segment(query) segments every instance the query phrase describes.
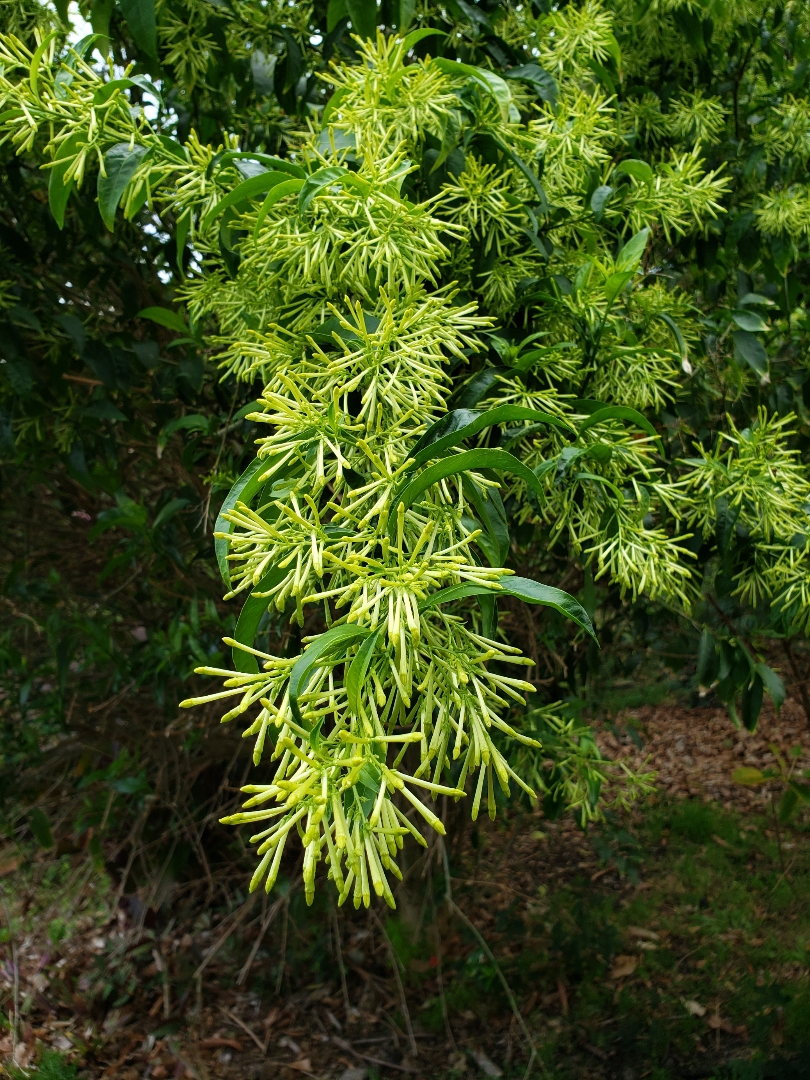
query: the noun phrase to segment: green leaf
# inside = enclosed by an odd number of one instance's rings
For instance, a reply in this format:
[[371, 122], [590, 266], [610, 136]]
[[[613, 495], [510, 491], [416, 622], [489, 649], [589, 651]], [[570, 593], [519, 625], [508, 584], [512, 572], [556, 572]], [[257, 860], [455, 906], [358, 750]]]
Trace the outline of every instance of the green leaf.
[[599, 408], [592, 412], [580, 426], [578, 433], [580, 437], [584, 431], [598, 424], [611, 419], [622, 419], [630, 421], [650, 435], [655, 441], [663, 457], [664, 449], [661, 440], [651, 423], [640, 412], [625, 406], [607, 406], [603, 408]]
[[74, 184], [72, 179], [66, 184], [64, 180], [65, 173], [72, 162], [79, 149], [80, 135], [76, 134], [68, 138], [62, 145], [58, 151], [61, 156], [50, 170], [48, 188], [49, 208], [60, 231], [64, 226], [64, 219], [67, 203]]
[[627, 159], [619, 163], [614, 171], [617, 173], [624, 173], [632, 178], [644, 183], [650, 183], [654, 178], [653, 170], [647, 162], [637, 159]]
[[771, 698], [775, 710], [777, 715], [786, 698], [786, 692], [784, 684], [782, 680], [774, 670], [764, 663], [757, 663], [754, 669], [760, 677]]
[[294, 718], [300, 725], [304, 724], [299, 704], [299, 697], [305, 690], [313, 670], [324, 660], [341, 651], [345, 652], [346, 647], [359, 639], [367, 638], [371, 631], [366, 627], [360, 627], [355, 624], [344, 624], [331, 628], [317, 638], [296, 661], [291, 670], [289, 682], [289, 694], [290, 708]]
[[487, 488], [484, 493], [470, 477], [464, 477], [462, 482], [465, 495], [474, 506], [487, 533], [494, 558], [487, 552], [479, 541], [479, 545], [493, 566], [503, 566], [510, 547], [510, 538], [506, 516], [501, 497], [497, 489]]
[[499, 148], [516, 166], [532, 186], [538, 198], [541, 214], [547, 214], [549, 209], [546, 195], [539, 179], [519, 156], [499, 137], [492, 135], [493, 140]]
[[731, 317], [734, 322], [740, 329], [750, 332], [761, 332], [769, 330], [769, 326], [758, 313], [751, 311], [736, 310], [731, 312]]
[[[267, 459], [256, 458], [243, 473], [230, 490], [221, 507], [214, 528], [214, 533], [231, 533], [232, 524], [224, 519], [224, 514], [233, 510], [238, 500], [248, 504], [264, 483], [264, 475], [272, 465]], [[215, 538], [215, 552], [221, 575], [229, 590], [231, 586], [229, 566], [227, 559], [229, 544], [227, 538]]]
[[618, 254], [616, 260], [616, 268], [620, 271], [635, 271], [638, 267], [645, 250], [650, 233], [650, 228], [644, 228], [628, 240]]
[[207, 229], [215, 219], [226, 209], [239, 203], [253, 199], [257, 195], [273, 189], [283, 183], [289, 182], [289, 174], [279, 170], [259, 174], [243, 181], [214, 205], [206, 214], [201, 223], [201, 230]]
[[425, 491], [434, 484], [448, 476], [473, 470], [495, 469], [511, 473], [520, 477], [535, 493], [542, 502], [545, 498], [543, 484], [534, 473], [516, 457], [504, 450], [483, 448], [468, 451], [439, 460], [404, 486], [394, 497], [389, 514], [389, 533], [393, 535], [396, 525], [396, 513], [399, 502], [403, 503], [406, 509]]
[[590, 200], [590, 207], [597, 220], [601, 219], [605, 207], [614, 191], [614, 188], [608, 185], [600, 185], [593, 193]]
[[419, 607], [419, 611], [423, 612], [436, 605], [471, 596], [491, 595], [496, 598], [500, 595], [509, 595], [514, 596], [526, 602], [555, 609], [578, 625], [597, 641], [591, 621], [585, 608], [572, 595], [553, 587], [547, 586], [527, 578], [517, 577], [501, 578], [499, 589], [492, 589], [471, 583], [464, 583], [441, 590], [428, 597]]
[[344, 683], [347, 692], [348, 706], [353, 715], [360, 717], [360, 693], [373, 657], [373, 654], [383, 628], [379, 627], [364, 640], [347, 670]]
[[38, 807], [34, 807], [29, 814], [29, 826], [38, 844], [45, 849], [51, 849], [54, 845], [53, 836], [48, 818], [42, 809]]
[[[268, 609], [269, 603], [267, 596], [259, 596], [255, 594], [262, 592], [266, 593], [286, 577], [290, 570], [275, 567], [264, 575], [248, 597], [241, 610], [233, 635], [234, 639], [249, 648], [253, 647], [257, 631], [262, 618]], [[234, 666], [237, 671], [254, 674], [259, 672], [257, 657], [233, 646], [232, 653]]]
[[799, 802], [799, 797], [796, 791], [792, 787], [788, 787], [781, 798], [778, 810], [778, 819], [780, 823], [784, 824], [788, 822], [792, 816]]
[[627, 284], [635, 275], [635, 270], [615, 272], [609, 275], [604, 284], [605, 295], [608, 306], [611, 306], [618, 295]]
[[315, 197], [323, 192], [325, 188], [346, 180], [349, 175], [349, 170], [342, 166], [327, 166], [319, 169], [306, 180], [299, 193], [298, 210], [300, 216], [304, 215]]
[[[115, 0], [92, 0], [90, 10], [90, 21], [96, 37], [106, 39], [103, 47], [109, 50], [110, 42], [110, 22]], [[99, 42], [101, 52], [102, 43]]]
[[346, 0], [346, 7], [355, 35], [366, 39], [373, 38], [376, 32], [377, 24], [377, 5], [376, 0]]
[[[157, 100], [159, 104], [163, 104], [162, 97], [158, 89], [147, 77], [140, 75], [131, 75], [131, 76], [113, 80], [103, 84], [100, 88], [95, 91], [93, 98], [94, 105], [104, 104], [119, 90], [132, 87], [137, 87], [149, 94]], [[162, 136], [161, 142], [169, 137]]]
[[716, 645], [714, 637], [708, 629], [703, 629], [698, 648], [698, 652], [696, 676], [699, 685], [703, 687], [710, 687], [717, 673], [717, 666]]
[[183, 273], [183, 258], [191, 223], [191, 210], [187, 209], [179, 218], [176, 223], [175, 235], [176, 251], [176, 259], [178, 270]]
[[138, 48], [151, 57], [157, 58], [157, 40], [155, 6], [155, 0], [119, 0], [121, 11]]
[[686, 344], [680, 329], [674, 319], [668, 313], [658, 312], [654, 317], [661, 319], [668, 327], [672, 332], [676, 340], [681, 355], [683, 368], [691, 373], [691, 364], [687, 370], [688, 360], [688, 353]]
[[180, 430], [193, 431], [209, 431], [211, 424], [211, 418], [201, 414], [189, 414], [177, 417], [165, 425], [158, 436], [157, 445], [161, 450], [165, 447], [171, 435]]
[[740, 330], [733, 333], [734, 348], [741, 358], [761, 377], [765, 376], [768, 371], [768, 360], [767, 353], [760, 340], [749, 331]]
[[270, 170], [279, 170], [287, 173], [293, 177], [304, 180], [307, 175], [304, 169], [292, 161], [274, 156], [252, 151], [226, 151], [215, 155], [208, 167], [206, 175], [211, 176], [233, 162], [241, 160], [253, 161], [265, 166]]
[[504, 78], [524, 81], [530, 85], [538, 97], [552, 105], [556, 105], [558, 97], [558, 88], [555, 78], [539, 64], [535, 62], [525, 64], [511, 68], [504, 72]]
[[274, 186], [267, 195], [259, 210], [253, 235], [255, 239], [266, 216], [270, 209], [285, 196], [298, 192], [303, 188], [305, 181], [294, 177]]
[[151, 528], [153, 533], [160, 529], [165, 525], [180, 512], [189, 505], [189, 499], [177, 497], [171, 500], [165, 505], [161, 509], [156, 516]]
[[45, 36], [35, 51], [33, 55], [29, 70], [29, 83], [32, 94], [39, 100], [38, 87], [38, 78], [41, 61], [52, 40], [57, 36], [58, 31], [53, 31]]
[[767, 779], [760, 770], [754, 767], [748, 767], [744, 766], [736, 769], [732, 772], [731, 777], [734, 782], [746, 786], [751, 786], [762, 783]]
[[511, 93], [505, 80], [490, 70], [469, 65], [445, 58], [440, 57], [433, 62], [443, 73], [453, 76], [465, 76], [468, 80], [472, 80], [492, 97], [498, 105], [503, 123], [509, 123], [512, 100]]
[[104, 166], [106, 177], [99, 172], [97, 184], [99, 209], [104, 223], [111, 232], [114, 230], [115, 214], [120, 201], [127, 187], [148, 151], [146, 147], [135, 144], [131, 149], [128, 143], [119, 143], [110, 148], [104, 156]]
[[[416, 0], [398, 0], [397, 29], [401, 32], [406, 30], [413, 20], [416, 6]], [[416, 42], [431, 33], [442, 33], [429, 27], [415, 32], [408, 36], [412, 38], [417, 34], [421, 35], [411, 43], [407, 43], [407, 38], [404, 51], [406, 55]]]
[[183, 334], [189, 334], [190, 330], [183, 317], [176, 311], [156, 306], [143, 309], [138, 312], [138, 317], [149, 319], [153, 322], [166, 328], [171, 329]]
[[450, 411], [433, 424], [420, 438], [410, 453], [416, 467], [426, 461], [439, 456], [446, 450], [455, 446], [485, 428], [514, 421], [527, 420], [550, 425], [571, 431], [571, 425], [560, 419], [539, 411], [519, 406], [505, 405], [483, 412], [467, 409], [458, 409]]
[[764, 684], [761, 676], [757, 671], [749, 683], [743, 687], [741, 702], [741, 720], [747, 730], [755, 731], [763, 700], [763, 694]]
[[346, 0], [329, 0], [327, 7], [327, 33], [331, 34], [341, 19], [348, 17], [348, 10]]

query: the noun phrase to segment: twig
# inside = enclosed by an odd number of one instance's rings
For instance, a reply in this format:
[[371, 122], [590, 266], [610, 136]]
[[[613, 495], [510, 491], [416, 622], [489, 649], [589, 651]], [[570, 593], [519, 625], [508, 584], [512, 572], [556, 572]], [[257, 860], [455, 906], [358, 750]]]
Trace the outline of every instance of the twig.
[[264, 1044], [250, 1027], [232, 1012], [222, 1006], [218, 1006], [221, 1012], [228, 1017], [242, 1029], [253, 1041], [264, 1054], [266, 1049]]
[[246, 980], [265, 933], [273, 921], [284, 902], [284, 898], [282, 897], [274, 903], [265, 917], [258, 934], [247, 960], [240, 971], [236, 981], [238, 985], [242, 985]]
[[253, 893], [250, 897], [242, 906], [231, 923], [227, 930], [210, 949], [197, 969], [194, 973], [193, 978], [199, 978], [204, 970], [219, 950], [229, 938], [251, 908], [257, 893]]
[[280, 995], [286, 959], [286, 954], [289, 914], [289, 893], [287, 893], [283, 899], [283, 905], [284, 915], [282, 935], [281, 951], [278, 976], [275, 991], [276, 996]]
[[371, 1063], [403, 1072], [416, 1072], [417, 1070], [412, 1067], [399, 1064], [364, 1054], [358, 1051], [346, 1040], [335, 1036], [331, 1036], [331, 1041], [341, 1048], [361, 1059]]
[[347, 1024], [352, 1015], [352, 1009], [348, 993], [345, 966], [342, 951], [337, 911], [330, 894], [330, 905], [334, 921], [335, 939], [337, 954], [338, 965], [340, 974], [342, 993], [344, 1001], [344, 1006]]
[[19, 968], [16, 941], [14, 934], [10, 915], [6, 904], [5, 895], [2, 896], [2, 903], [9, 932], [9, 940], [11, 945], [13, 972], [13, 1021], [11, 1026], [12, 1042], [12, 1055], [16, 1048], [18, 1039], [20, 1004]]
[[399, 970], [399, 963], [391, 942], [383, 925], [376, 912], [372, 907], [371, 913], [386, 943], [393, 970], [395, 980], [397, 985], [402, 1011], [412, 1055], [418, 1058], [418, 1048], [415, 1038], [404, 989]]
[[437, 980], [444, 1023], [449, 1042], [454, 1052], [459, 1051], [457, 1046], [449, 1019], [449, 1014], [443, 982], [441, 936], [438, 929], [437, 914], [433, 884], [433, 877], [431, 873], [428, 885], [430, 892], [433, 920], [433, 926], [436, 938], [437, 974]]
[[[520, 1011], [516, 998], [488, 944], [477, 928], [467, 916], [455, 903], [452, 898], [452, 888], [446, 849], [443, 841], [440, 837], [438, 841], [441, 846], [441, 852], [445, 875], [446, 893], [445, 899], [449, 909], [458, 916], [473, 934], [484, 952], [494, 967], [512, 1009], [514, 1015], [531, 1051], [524, 1078], [526, 1080], [530, 1074], [537, 1055], [537, 1048]], [[540, 1065], [545, 1074], [546, 1071], [541, 1059]]]

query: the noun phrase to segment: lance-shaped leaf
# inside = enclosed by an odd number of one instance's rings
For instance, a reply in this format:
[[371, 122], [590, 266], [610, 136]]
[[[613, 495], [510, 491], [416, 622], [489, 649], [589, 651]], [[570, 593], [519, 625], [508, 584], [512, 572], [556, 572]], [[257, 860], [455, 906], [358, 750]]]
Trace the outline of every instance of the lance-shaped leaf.
[[155, 0], [119, 0], [122, 13], [138, 48], [151, 57], [157, 57], [157, 40]]
[[425, 491], [434, 484], [449, 476], [474, 470], [494, 469], [511, 473], [520, 477], [535, 493], [540, 501], [544, 501], [545, 495], [542, 483], [534, 473], [516, 457], [504, 450], [483, 448], [468, 451], [442, 459], [425, 470], [404, 486], [394, 497], [389, 514], [389, 533], [393, 535], [396, 528], [397, 507], [401, 502], [406, 510]]
[[457, 445], [485, 428], [514, 421], [527, 420], [573, 431], [568, 423], [549, 414], [521, 406], [505, 405], [484, 412], [468, 409], [458, 409], [450, 411], [433, 424], [420, 438], [412, 451], [411, 456], [417, 466], [433, 458], [440, 456], [444, 451]]
[[[286, 459], [280, 456], [275, 460], [271, 458], [257, 458], [250, 464], [230, 490], [221, 507], [215, 525], [214, 533], [231, 533], [232, 524], [223, 516], [233, 510], [238, 501], [249, 504], [270, 476], [278, 470]], [[229, 566], [227, 559], [229, 543], [226, 537], [215, 539], [215, 552], [220, 572], [224, 582], [230, 590], [231, 584]]]
[[650, 234], [650, 228], [644, 228], [629, 239], [619, 252], [616, 259], [616, 270], [621, 271], [634, 271], [638, 266], [644, 253]]
[[306, 181], [296, 178], [291, 178], [276, 185], [270, 190], [258, 212], [256, 224], [254, 228], [254, 238], [258, 235], [261, 225], [270, 209], [285, 196], [301, 191]]
[[224, 210], [241, 202], [255, 198], [255, 196], [271, 190], [280, 184], [289, 181], [289, 174], [280, 170], [263, 173], [245, 180], [239, 184], [219, 201], [208, 211], [203, 219], [201, 228], [206, 229]]
[[104, 156], [104, 168], [106, 175], [99, 172], [97, 184], [99, 210], [106, 226], [112, 232], [114, 228], [115, 214], [120, 201], [127, 187], [148, 151], [147, 147], [137, 145], [130, 147], [129, 143], [119, 143], [110, 148]]
[[353, 715], [360, 716], [360, 693], [373, 657], [374, 652], [383, 627], [379, 627], [364, 640], [354, 658], [349, 666], [344, 680], [346, 689], [349, 708]]
[[574, 597], [560, 589], [544, 585], [531, 579], [516, 576], [501, 579], [499, 590], [471, 583], [464, 583], [441, 590], [428, 597], [419, 607], [420, 612], [427, 610], [431, 607], [465, 597], [487, 595], [497, 597], [502, 594], [514, 596], [526, 602], [555, 609], [578, 625], [597, 641], [591, 621], [586, 610]]
[[630, 421], [650, 435], [655, 441], [662, 455], [664, 451], [661, 440], [651, 423], [639, 412], [629, 407], [623, 406], [609, 406], [597, 409], [589, 415], [585, 421], [580, 425], [579, 436], [586, 430], [602, 422], [612, 419], [622, 419]]
[[65, 183], [64, 176], [78, 151], [81, 137], [78, 133], [67, 139], [60, 149], [60, 157], [49, 172], [48, 196], [51, 212], [60, 230], [64, 227], [64, 219], [67, 203], [74, 184], [73, 180]]
[[[268, 599], [266, 595], [260, 596], [256, 593], [265, 593], [281, 582], [289, 574], [289, 569], [273, 568], [263, 577], [244, 603], [237, 621], [233, 637], [238, 642], [252, 649], [261, 619], [268, 608]], [[235, 670], [247, 673], [258, 673], [259, 669], [256, 657], [252, 654], [234, 647], [232, 653]]]
[[306, 179], [307, 174], [301, 166], [292, 161], [274, 156], [252, 151], [225, 151], [214, 156], [206, 171], [207, 179], [234, 161], [245, 160], [257, 162], [271, 170], [279, 170], [287, 173], [293, 177], [301, 179]]
[[370, 629], [352, 624], [344, 624], [331, 628], [312, 642], [292, 667], [289, 683], [289, 694], [290, 706], [294, 719], [300, 724], [304, 723], [299, 704], [300, 695], [304, 693], [313, 670], [325, 660], [346, 649], [353, 642], [366, 637], [370, 634]]
[[485, 528], [496, 556], [496, 561], [490, 563], [494, 566], [503, 566], [509, 550], [510, 540], [505, 511], [499, 491], [489, 487], [484, 493], [470, 478], [465, 476], [462, 481], [464, 493], [476, 509], [480, 519]]
[[786, 694], [784, 683], [777, 673], [767, 665], [763, 663], [757, 663], [754, 669], [761, 679], [772, 700], [775, 711], [778, 713], [785, 700]]
[[734, 345], [737, 353], [760, 377], [766, 376], [768, 369], [768, 359], [766, 350], [759, 339], [751, 332], [744, 330], [739, 330], [733, 334]]

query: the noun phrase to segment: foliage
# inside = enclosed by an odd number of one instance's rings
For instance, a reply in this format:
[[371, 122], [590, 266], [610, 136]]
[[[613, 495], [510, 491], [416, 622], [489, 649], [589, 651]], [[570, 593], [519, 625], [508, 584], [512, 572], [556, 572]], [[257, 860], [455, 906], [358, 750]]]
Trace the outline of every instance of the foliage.
[[[245, 598], [232, 640], [235, 671], [204, 663], [198, 672], [225, 677], [225, 690], [186, 703], [237, 697], [225, 720], [250, 712], [255, 761], [280, 759], [272, 783], [252, 786], [241, 822], [281, 819], [255, 837], [262, 859], [252, 885], [272, 886], [294, 827], [304, 840], [307, 897], [322, 856], [342, 897], [368, 904], [372, 889], [394, 903], [386, 876], [411, 822], [390, 797], [397, 791], [439, 832], [441, 821], [410, 788], [461, 798], [469, 779], [473, 817], [513, 780], [531, 794], [543, 771], [523, 696], [535, 686], [506, 672], [525, 660], [497, 629], [497, 599], [510, 595], [564, 612], [578, 628], [581, 656], [600, 581], [617, 603], [647, 597], [684, 619], [697, 649], [699, 683], [714, 687], [736, 722], [755, 727], [766, 689], [778, 709], [785, 687], [765, 659], [762, 640], [806, 631], [805, 309], [806, 13], [797, 3], [759, 11], [719, 2], [704, 19], [691, 6], [586, 2], [561, 6], [354, 4], [223, 7], [194, 2], [90, 7], [96, 38], [71, 43], [39, 7], [1, 39], [5, 151], [48, 172], [48, 202], [57, 225], [104, 246], [147, 244], [138, 275], [153, 273], [151, 300], [124, 309], [142, 321], [98, 349], [74, 314], [40, 317], [17, 280], [3, 294], [14, 344], [5, 375], [19, 453], [48, 428], [82, 484], [93, 478], [82, 456], [87, 421], [96, 444], [156, 425], [148, 400], [129, 415], [115, 402], [137, 401], [131, 358], [154, 372], [155, 398], [166, 368], [160, 346], [180, 350], [172, 390], [185, 396], [178, 415], [162, 410], [158, 451], [181, 432], [188, 472], [207, 452], [209, 492], [195, 546], [202, 551], [211, 495], [230, 487], [217, 520], [217, 558], [228, 594]], [[116, 499], [97, 523], [130, 533], [114, 572], [145, 550], [188, 566], [159, 531], [193, 504], [188, 494], [168, 491], [153, 517], [117, 483], [94, 481]], [[552, 792], [590, 817], [603, 777], [586, 733], [552, 720], [544, 738], [562, 744]], [[254, 645], [273, 619], [300, 626], [307, 649], [277, 656]], [[77, 352], [97, 376], [91, 402], [82, 406], [62, 365]], [[26, 348], [42, 349], [73, 395], [36, 386]], [[258, 457], [225, 444], [232, 423], [258, 426]], [[583, 602], [533, 580], [536, 573], [557, 583], [584, 582]], [[532, 578], [505, 567], [525, 549]]]

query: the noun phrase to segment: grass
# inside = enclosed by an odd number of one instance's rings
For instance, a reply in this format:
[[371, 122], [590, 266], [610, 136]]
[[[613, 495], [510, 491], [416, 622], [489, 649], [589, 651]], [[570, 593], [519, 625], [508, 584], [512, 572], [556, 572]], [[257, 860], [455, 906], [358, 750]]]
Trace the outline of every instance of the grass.
[[[652, 804], [632, 822], [620, 821], [587, 833], [510, 810], [503, 822], [483, 823], [450, 858], [455, 899], [484, 936], [497, 959], [497, 967], [462, 922], [449, 916], [441, 878], [433, 878], [438, 917], [434, 932], [429, 889], [417, 871], [385, 928], [402, 965], [412, 1022], [422, 1038], [421, 1075], [428, 1080], [480, 1074], [474, 1054], [483, 1051], [509, 1078], [523, 1076], [526, 1059], [497, 968], [505, 974], [531, 1031], [546, 1075], [557, 1080], [793, 1080], [810, 1074], [810, 824], [799, 819], [783, 831], [781, 858], [770, 818], [744, 816], [691, 800]], [[112, 884], [86, 857], [40, 855], [21, 873], [27, 904], [12, 917], [16, 939], [39, 935], [53, 965], [61, 954], [71, 959], [61, 972], [44, 967], [51, 983], [47, 993], [65, 1020], [79, 992], [87, 1010], [67, 1056], [39, 1047], [38, 1074], [45, 1080], [96, 1078], [114, 1053], [109, 1016], [131, 1010], [135, 1030], [193, 1045], [193, 956], [180, 946], [170, 968], [171, 1020], [160, 1009], [162, 978], [152, 962], [157, 941], [210, 925], [210, 919], [169, 905], [139, 943], [110, 937]], [[363, 1016], [346, 1030], [352, 1039], [386, 1033], [381, 1010], [403, 1031], [405, 1024], [385, 947], [365, 913], [341, 910], [350, 999]], [[291, 898], [281, 998], [300, 1002], [304, 991], [323, 986], [334, 1011], [343, 1015], [325, 903], [308, 910], [298, 894]], [[214, 1012], [223, 995], [237, 1009], [235, 977], [254, 940], [252, 931], [231, 938], [209, 976]], [[278, 923], [261, 946], [246, 992], [270, 1008], [278, 976], [281, 927]], [[314, 1014], [320, 1006], [298, 1005], [290, 1020], [292, 1035], [312, 1056], [314, 1074], [330, 1077], [334, 1072]], [[24, 988], [22, 1022], [38, 1030], [50, 1022]], [[439, 944], [447, 1013], [459, 1052], [448, 1053], [438, 972]], [[109, 937], [104, 953], [92, 952], [96, 925]], [[94, 1031], [83, 1042], [76, 1037], [89, 1021]], [[6, 1075], [21, 1080], [23, 1073], [7, 1065]]]

